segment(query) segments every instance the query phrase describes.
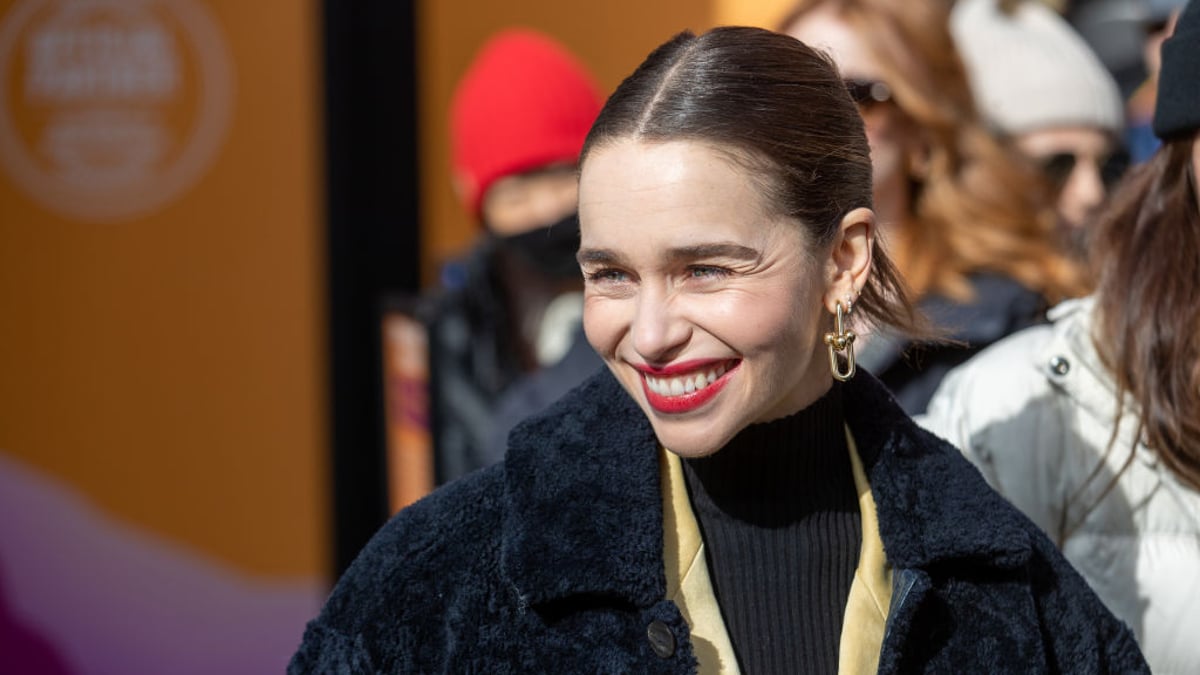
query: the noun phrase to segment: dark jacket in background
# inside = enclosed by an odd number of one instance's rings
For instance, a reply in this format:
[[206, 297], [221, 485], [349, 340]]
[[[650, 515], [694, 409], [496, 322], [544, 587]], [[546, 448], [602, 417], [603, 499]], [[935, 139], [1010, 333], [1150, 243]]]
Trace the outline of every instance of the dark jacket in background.
[[[397, 515], [373, 539], [334, 590], [319, 618], [310, 623], [289, 673], [690, 673], [696, 665], [687, 625], [678, 608], [664, 597], [663, 516], [657, 440], [644, 413], [606, 370], [513, 431], [506, 461], [451, 484]], [[989, 488], [958, 451], [914, 425], [873, 377], [862, 371], [844, 391], [845, 411], [876, 501], [881, 537], [894, 571], [894, 588], [880, 662], [880, 673], [937, 672], [1148, 672], [1129, 630], [1114, 619], [1041, 531]]]
[[546, 368], [524, 376], [512, 384], [500, 399], [492, 421], [490, 438], [482, 457], [489, 464], [501, 461], [506, 453], [508, 435], [521, 421], [544, 410], [606, 365], [588, 342], [581, 324], [575, 333], [567, 353], [556, 363]]
[[507, 285], [498, 262], [499, 252], [495, 238], [483, 237], [462, 262], [452, 266], [456, 273], [446, 289], [422, 299], [421, 317], [428, 328], [430, 379], [430, 421], [435, 459], [435, 478], [439, 485], [491, 463], [485, 456], [495, 408], [502, 394], [525, 370], [519, 343], [506, 297]]
[[452, 265], [446, 289], [425, 301], [420, 313], [429, 331], [431, 428], [438, 485], [502, 460], [506, 433], [519, 421], [551, 404], [602, 365], [579, 329], [570, 335], [574, 324], [567, 320], [560, 326], [564, 339], [574, 339], [566, 355], [545, 368], [536, 355], [536, 345], [547, 307], [559, 297], [578, 294], [582, 280], [573, 254], [578, 245], [578, 225], [574, 214], [549, 227], [556, 235], [544, 235], [542, 229], [508, 238], [485, 234], [463, 262]]
[[969, 302], [957, 301], [935, 293], [923, 298], [916, 304], [935, 326], [945, 331], [946, 343], [919, 343], [885, 333], [874, 334], [867, 337], [857, 351], [857, 363], [876, 375], [891, 392], [904, 411], [911, 415], [923, 413], [944, 376], [952, 369], [1000, 339], [1025, 328], [1045, 322], [1046, 303], [1043, 297], [1008, 277], [992, 274], [973, 274], [969, 279], [976, 296]]

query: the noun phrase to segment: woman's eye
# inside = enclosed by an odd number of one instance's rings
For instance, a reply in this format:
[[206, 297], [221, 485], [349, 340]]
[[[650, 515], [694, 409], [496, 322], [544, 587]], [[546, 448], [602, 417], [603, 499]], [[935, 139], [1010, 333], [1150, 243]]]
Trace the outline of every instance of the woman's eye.
[[694, 279], [711, 279], [722, 278], [728, 275], [728, 270], [722, 267], [698, 265], [689, 267], [688, 272], [688, 276]]
[[611, 268], [604, 268], [602, 269], [585, 271], [584, 275], [587, 282], [598, 283], [617, 283], [625, 281], [628, 277], [623, 271]]

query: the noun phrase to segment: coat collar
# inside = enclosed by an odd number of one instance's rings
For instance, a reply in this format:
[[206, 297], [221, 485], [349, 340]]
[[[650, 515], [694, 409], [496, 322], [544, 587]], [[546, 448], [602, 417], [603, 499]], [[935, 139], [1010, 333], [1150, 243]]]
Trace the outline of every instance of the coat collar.
[[1114, 420], [1120, 414], [1118, 446], [1135, 447], [1146, 462], [1154, 463], [1154, 455], [1140, 439], [1137, 406], [1132, 397], [1127, 395], [1118, 408], [1117, 385], [1110, 370], [1105, 366], [1095, 345], [1092, 334], [1099, 320], [1095, 296], [1065, 301], [1051, 310], [1049, 317], [1053, 322], [1051, 337], [1034, 356], [1036, 366], [1052, 385], [1071, 399], [1075, 406], [1085, 411], [1094, 420]]
[[[512, 580], [524, 603], [540, 604], [576, 595], [611, 596], [640, 607], [662, 600], [666, 589], [663, 555], [663, 522], [657, 440], [643, 412], [606, 368], [542, 413], [518, 425], [511, 434], [505, 464], [506, 510], [501, 541], [503, 573]], [[1026, 523], [951, 446], [915, 425], [874, 377], [862, 370], [845, 391], [845, 413], [876, 500], [881, 534], [889, 563], [895, 568], [923, 568], [939, 561], [958, 559], [1006, 568], [1021, 565], [1032, 552]]]

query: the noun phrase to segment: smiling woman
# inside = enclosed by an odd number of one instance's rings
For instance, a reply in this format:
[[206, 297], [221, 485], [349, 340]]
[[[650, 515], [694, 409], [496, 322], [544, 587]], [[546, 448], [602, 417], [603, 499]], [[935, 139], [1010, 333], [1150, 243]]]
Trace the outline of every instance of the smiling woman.
[[861, 322], [919, 333], [921, 326], [876, 238], [869, 148], [855, 104], [832, 63], [794, 38], [755, 28], [720, 28], [698, 37], [686, 32], [661, 46], [615, 91], [593, 126], [582, 151], [579, 198], [586, 334], [608, 368], [514, 430], [504, 463], [451, 484], [398, 515], [378, 534], [336, 589], [292, 662], [292, 672], [550, 672], [773, 673], [1018, 671], [1145, 672], [1130, 632], [1113, 619], [1042, 534], [990, 489], [957, 451], [916, 426], [869, 373], [852, 370], [854, 335], [842, 320], [849, 311]]

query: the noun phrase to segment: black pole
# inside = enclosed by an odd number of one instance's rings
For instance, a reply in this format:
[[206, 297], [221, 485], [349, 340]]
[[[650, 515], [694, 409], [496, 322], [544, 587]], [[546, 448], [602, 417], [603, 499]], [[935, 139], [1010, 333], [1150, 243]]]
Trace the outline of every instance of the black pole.
[[338, 577], [388, 516], [385, 427], [382, 385], [380, 310], [384, 297], [419, 291], [418, 166], [416, 90], [415, 2], [391, 0], [324, 1], [323, 7], [326, 206], [332, 431], [333, 567]]

